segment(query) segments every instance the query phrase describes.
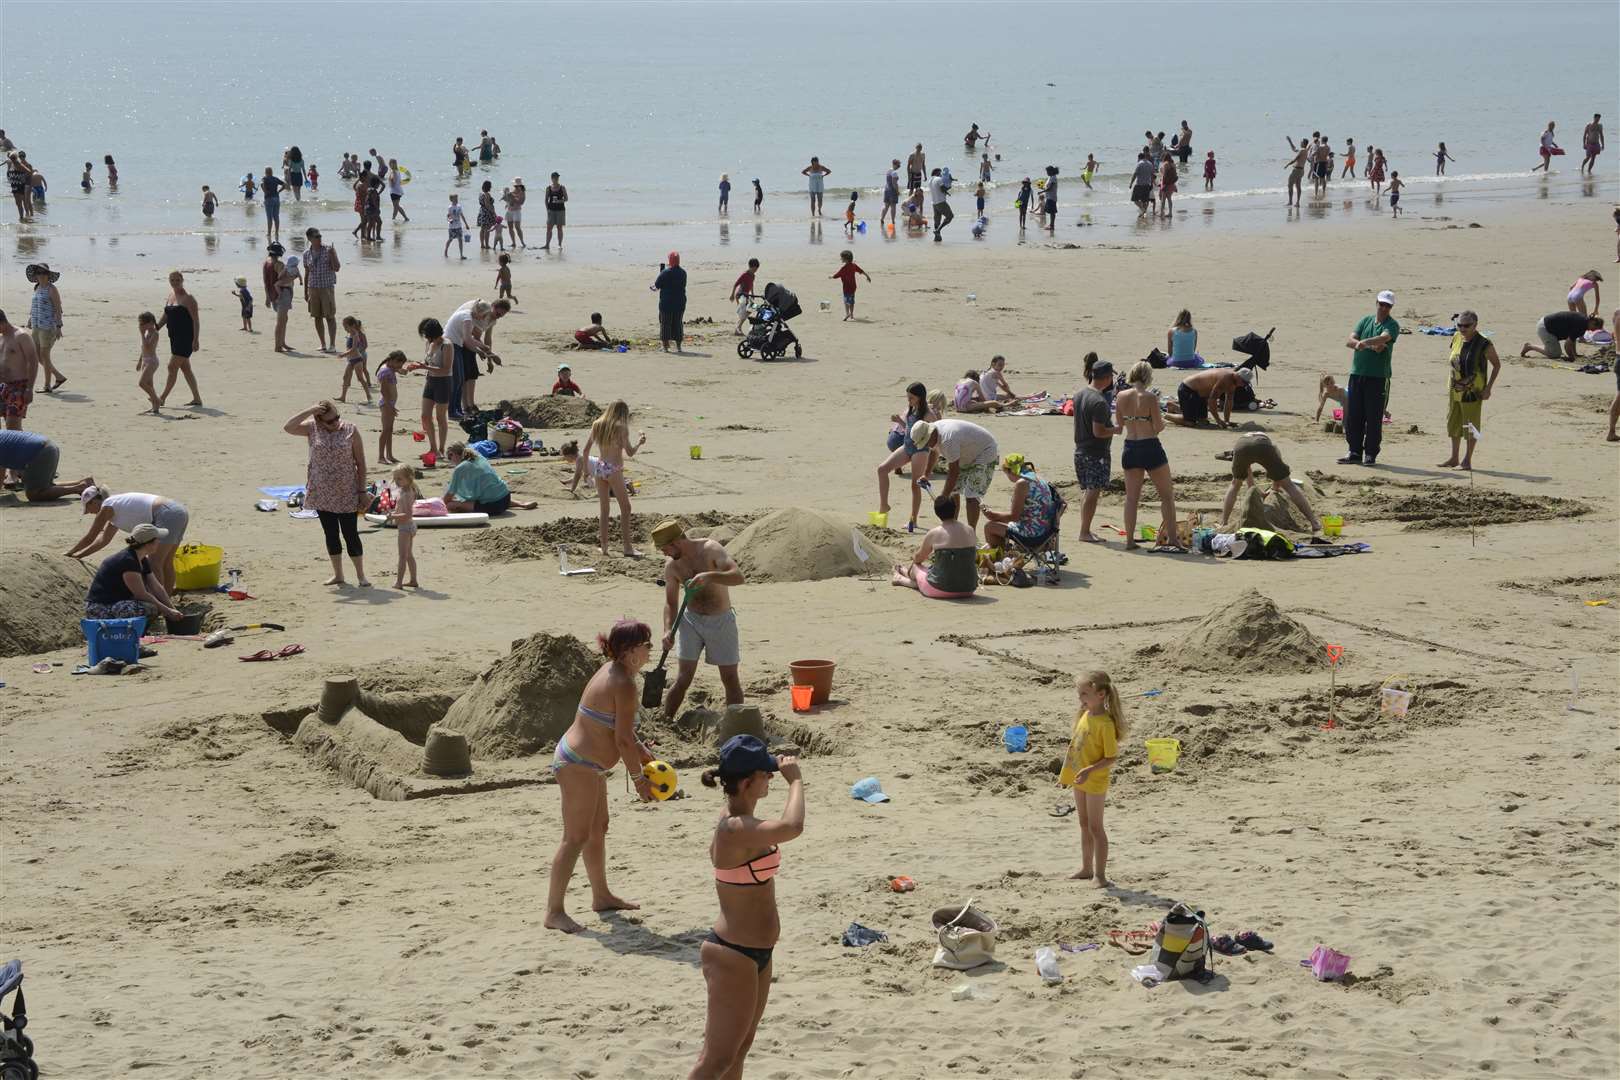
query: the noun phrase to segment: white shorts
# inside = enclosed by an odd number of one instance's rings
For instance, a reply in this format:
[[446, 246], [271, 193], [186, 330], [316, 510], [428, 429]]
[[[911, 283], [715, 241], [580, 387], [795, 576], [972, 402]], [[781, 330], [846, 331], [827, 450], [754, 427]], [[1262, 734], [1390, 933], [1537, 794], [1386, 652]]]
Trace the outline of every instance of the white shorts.
[[521, 223], [522, 217], [522, 212], [521, 207], [512, 207], [505, 212], [505, 222], [509, 224], [516, 223]]
[[703, 655], [708, 663], [717, 666], [737, 666], [740, 661], [739, 635], [734, 610], [714, 615], [686, 612], [678, 626], [675, 654], [678, 661], [695, 662]]
[[1556, 356], [1561, 356], [1563, 352], [1563, 344], [1546, 326], [1545, 317], [1537, 322], [1536, 330], [1545, 351]]

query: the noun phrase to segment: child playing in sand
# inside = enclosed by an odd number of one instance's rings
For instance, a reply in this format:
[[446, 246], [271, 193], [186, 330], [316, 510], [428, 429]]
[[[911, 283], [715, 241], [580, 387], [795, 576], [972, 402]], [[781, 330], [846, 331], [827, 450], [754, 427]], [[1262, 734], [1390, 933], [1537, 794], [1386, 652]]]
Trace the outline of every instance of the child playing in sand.
[[378, 460], [380, 464], [398, 464], [398, 459], [394, 458], [392, 450], [393, 426], [397, 413], [397, 379], [399, 372], [406, 369], [408, 359], [402, 350], [393, 350], [385, 359], [376, 372], [380, 407], [381, 431], [378, 446]]
[[576, 347], [582, 350], [602, 350], [614, 348], [617, 343], [610, 337], [603, 324], [603, 315], [595, 311], [591, 316], [591, 321], [587, 326], [577, 329], [574, 333]]
[[208, 185], [202, 186], [202, 211], [205, 217], [211, 219], [217, 204], [217, 198]]
[[957, 413], [997, 412], [1001, 408], [998, 402], [985, 400], [981, 384], [981, 371], [969, 368], [954, 387], [953, 403]]
[[414, 503], [421, 495], [415, 484], [414, 471], [410, 465], [400, 464], [393, 470], [392, 477], [396, 491], [397, 504], [389, 516], [396, 526], [399, 562], [396, 572], [396, 586], [402, 589], [418, 587], [416, 563], [413, 550], [414, 538], [417, 528], [414, 518]]
[[856, 223], [855, 210], [859, 194], [858, 190], [852, 190], [845, 215], [845, 226], [846, 236], [850, 237], [854, 236]]
[[557, 377], [550, 392], [551, 396], [583, 396], [583, 390], [572, 380], [571, 367], [566, 362], [557, 366]]
[[1127, 734], [1127, 725], [1120, 697], [1108, 674], [1099, 670], [1087, 674], [1076, 684], [1081, 707], [1060, 775], [1060, 784], [1072, 789], [1082, 840], [1082, 867], [1071, 876], [1071, 880], [1093, 880], [1098, 888], [1111, 887], [1106, 872], [1108, 841], [1104, 826], [1104, 805], [1110, 782], [1110, 771], [1118, 756], [1118, 741]]
[[869, 283], [871, 278], [853, 259], [853, 254], [851, 250], [846, 249], [840, 252], [841, 266], [830, 278], [841, 280], [843, 288], [843, 297], [845, 312], [844, 321], [853, 320], [857, 285], [856, 274], [865, 276]]
[[1444, 142], [1439, 142], [1436, 154], [1436, 175], [1441, 176], [1445, 175], [1445, 166], [1447, 161], [1453, 161], [1457, 160], [1448, 153]]
[[[578, 457], [569, 489], [575, 491], [587, 467], [593, 477], [599, 498], [599, 543], [602, 554], [607, 557], [610, 514], [610, 500], [616, 497], [619, 503], [623, 553], [629, 558], [640, 558], [642, 554], [633, 547], [631, 509], [624, 474], [624, 459], [635, 455], [647, 439], [644, 433], [632, 445], [629, 433], [630, 412], [626, 402], [614, 401], [593, 423], [583, 451]], [[593, 446], [599, 450], [600, 458], [594, 458], [589, 454]]]
[[159, 363], [157, 352], [159, 337], [156, 317], [150, 311], [139, 314], [138, 321], [141, 350], [137, 361], [138, 385], [148, 396], [151, 406], [149, 412], [153, 415], [160, 415], [159, 401], [153, 382]]
[[753, 207], [755, 213], [760, 213], [762, 205], [764, 194], [759, 178], [754, 178], [752, 181], [755, 193], [755, 197]]
[[1209, 151], [1206, 156], [1203, 173], [1206, 191], [1212, 191], [1217, 172], [1217, 164], [1214, 151]]
[[1400, 212], [1399, 203], [1401, 190], [1404, 185], [1400, 178], [1399, 171], [1391, 171], [1388, 185], [1389, 197], [1389, 203], [1393, 216], [1399, 217]]
[[1099, 164], [1092, 154], [1088, 153], [1087, 159], [1083, 168], [1081, 175], [1082, 181], [1088, 189], [1092, 189], [1091, 179], [1095, 174]]
[[458, 247], [461, 259], [465, 260], [464, 247], [465, 234], [467, 230], [467, 223], [464, 210], [459, 204], [458, 194], [450, 194], [446, 217], [449, 235], [443, 253], [447, 257], [450, 244], [454, 242]]
[[242, 322], [242, 331], [252, 332], [251, 321], [253, 312], [253, 301], [251, 292], [247, 286], [247, 278], [238, 276], [234, 281], [236, 287], [231, 293], [239, 299]]
[[512, 291], [512, 279], [510, 267], [510, 255], [503, 253], [498, 257], [498, 268], [496, 278], [498, 293], [498, 298], [504, 298], [515, 304], [517, 299]]
[[346, 395], [352, 379], [357, 375], [366, 396], [366, 404], [372, 404], [372, 389], [366, 366], [368, 342], [360, 320], [353, 316], [345, 316], [341, 323], [347, 334], [344, 351], [340, 356], [346, 363], [338, 401], [346, 402]]

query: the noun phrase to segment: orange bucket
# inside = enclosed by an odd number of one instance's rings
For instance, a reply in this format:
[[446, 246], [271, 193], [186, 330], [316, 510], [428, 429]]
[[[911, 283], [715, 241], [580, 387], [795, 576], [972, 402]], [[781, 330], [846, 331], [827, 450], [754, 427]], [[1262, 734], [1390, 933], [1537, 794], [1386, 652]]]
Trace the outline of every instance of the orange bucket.
[[814, 687], [807, 685], [795, 685], [790, 687], [791, 700], [793, 710], [797, 712], [806, 712], [811, 710]]
[[806, 685], [813, 688], [812, 704], [826, 704], [829, 699], [835, 667], [835, 660], [796, 660], [790, 663], [791, 683], [794, 687]]

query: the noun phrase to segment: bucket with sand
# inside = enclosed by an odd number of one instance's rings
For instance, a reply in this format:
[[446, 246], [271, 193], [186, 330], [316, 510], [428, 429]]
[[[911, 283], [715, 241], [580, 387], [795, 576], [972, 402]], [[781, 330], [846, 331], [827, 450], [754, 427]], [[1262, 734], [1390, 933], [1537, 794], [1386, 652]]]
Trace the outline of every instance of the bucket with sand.
[[574, 636], [541, 633], [514, 642], [510, 653], [490, 666], [446, 712], [441, 726], [463, 733], [474, 757], [498, 759], [530, 755], [552, 747], [573, 722], [582, 691], [600, 663], [600, 657]]
[[774, 511], [745, 528], [726, 548], [750, 582], [779, 582], [810, 581], [857, 575], [863, 572], [863, 564], [854, 549], [849, 525], [840, 519], [818, 511], [790, 507]]
[[1297, 621], [1280, 611], [1270, 599], [1251, 589], [1213, 610], [1168, 649], [1170, 664], [1183, 670], [1263, 673], [1281, 671], [1305, 673], [1316, 670], [1328, 663], [1323, 642]]

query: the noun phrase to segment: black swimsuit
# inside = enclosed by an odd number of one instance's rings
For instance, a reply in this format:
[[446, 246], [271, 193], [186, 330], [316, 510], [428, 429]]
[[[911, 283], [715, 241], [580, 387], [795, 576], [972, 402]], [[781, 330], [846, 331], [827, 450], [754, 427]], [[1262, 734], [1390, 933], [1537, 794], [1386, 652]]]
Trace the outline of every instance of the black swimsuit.
[[759, 972], [763, 973], [772, 961], [773, 948], [757, 948], [740, 945], [724, 940], [711, 930], [705, 940], [737, 952], [753, 960]]
[[180, 304], [165, 305], [164, 311], [169, 338], [171, 355], [188, 359], [192, 355], [195, 337], [195, 330], [189, 309]]

